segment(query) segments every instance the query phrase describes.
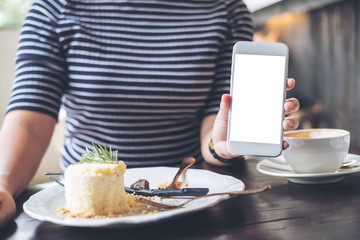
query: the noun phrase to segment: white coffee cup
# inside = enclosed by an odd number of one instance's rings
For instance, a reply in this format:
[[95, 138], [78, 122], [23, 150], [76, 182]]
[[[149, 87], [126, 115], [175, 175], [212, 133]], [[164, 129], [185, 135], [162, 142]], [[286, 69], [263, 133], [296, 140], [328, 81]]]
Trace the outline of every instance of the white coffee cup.
[[289, 131], [284, 133], [284, 139], [290, 144], [289, 148], [283, 151], [283, 157], [293, 170], [298, 173], [330, 173], [338, 170], [348, 153], [350, 144], [350, 134], [348, 131], [339, 129], [330, 129], [320, 128], [318, 129], [309, 129]]

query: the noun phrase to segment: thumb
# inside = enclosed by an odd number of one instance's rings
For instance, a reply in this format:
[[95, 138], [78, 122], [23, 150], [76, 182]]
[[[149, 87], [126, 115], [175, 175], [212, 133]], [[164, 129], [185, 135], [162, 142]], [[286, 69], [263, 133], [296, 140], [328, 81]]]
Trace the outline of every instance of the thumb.
[[219, 119], [223, 124], [227, 124], [228, 120], [228, 113], [230, 108], [231, 102], [231, 96], [227, 94], [223, 94], [221, 99], [220, 108], [217, 116]]
[[212, 131], [212, 138], [214, 142], [225, 141], [226, 141], [227, 135], [228, 115], [231, 103], [231, 96], [227, 94], [223, 94], [221, 99], [220, 108], [217, 114], [215, 119], [214, 124]]

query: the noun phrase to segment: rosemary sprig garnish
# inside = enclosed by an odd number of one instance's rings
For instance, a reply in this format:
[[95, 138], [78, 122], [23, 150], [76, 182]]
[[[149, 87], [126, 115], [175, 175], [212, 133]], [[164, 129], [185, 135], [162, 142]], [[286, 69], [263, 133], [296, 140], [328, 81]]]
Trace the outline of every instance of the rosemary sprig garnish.
[[89, 150], [87, 146], [86, 147], [86, 153], [82, 154], [83, 160], [76, 164], [87, 163], [113, 163], [118, 162], [118, 157], [117, 159], [118, 151], [112, 151], [110, 145], [109, 151], [105, 145], [103, 147], [100, 145], [96, 146], [93, 142], [92, 144], [93, 146], [93, 150]]

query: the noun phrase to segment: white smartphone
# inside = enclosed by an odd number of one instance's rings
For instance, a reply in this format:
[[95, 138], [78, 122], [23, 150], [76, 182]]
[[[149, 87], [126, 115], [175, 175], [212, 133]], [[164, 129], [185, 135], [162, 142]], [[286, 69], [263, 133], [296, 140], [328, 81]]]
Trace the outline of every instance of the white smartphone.
[[288, 59], [288, 48], [285, 44], [281, 43], [243, 42], [237, 42], [234, 46], [233, 50], [231, 76], [231, 84], [230, 93], [232, 100], [229, 115], [227, 138], [227, 148], [230, 153], [242, 155], [269, 156], [276, 156], [280, 155], [282, 151], [283, 131], [284, 107], [286, 96], [286, 86]]

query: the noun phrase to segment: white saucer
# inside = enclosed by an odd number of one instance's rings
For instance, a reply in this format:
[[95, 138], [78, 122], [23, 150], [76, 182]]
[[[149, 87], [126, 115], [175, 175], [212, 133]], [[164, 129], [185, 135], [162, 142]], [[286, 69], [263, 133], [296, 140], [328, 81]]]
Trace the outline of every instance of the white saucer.
[[334, 183], [343, 180], [345, 176], [353, 173], [360, 172], [360, 155], [348, 154], [345, 160], [354, 160], [352, 159], [359, 161], [355, 165], [355, 167], [344, 169], [339, 169], [338, 171], [329, 173], [320, 173], [302, 174], [294, 172], [291, 167], [287, 164], [282, 156], [275, 158], [268, 158], [263, 160], [258, 163], [256, 169], [260, 172], [264, 174], [273, 176], [286, 177], [291, 182], [302, 184], [321, 184]]

